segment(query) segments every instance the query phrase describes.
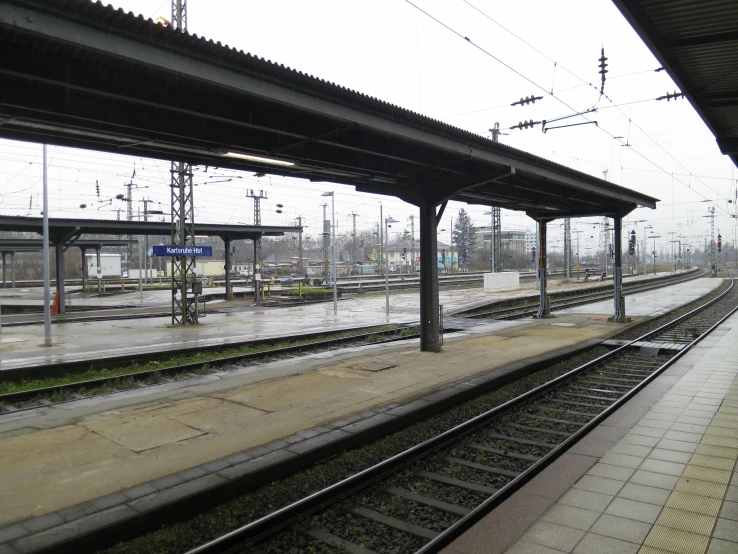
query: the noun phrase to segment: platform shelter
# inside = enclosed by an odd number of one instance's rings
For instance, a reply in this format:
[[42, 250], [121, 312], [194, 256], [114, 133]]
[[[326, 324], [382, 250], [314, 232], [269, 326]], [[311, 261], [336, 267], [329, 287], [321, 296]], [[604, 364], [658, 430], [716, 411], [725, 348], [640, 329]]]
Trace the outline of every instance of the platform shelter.
[[[616, 218], [616, 252], [620, 252], [620, 219], [639, 206], [655, 208], [656, 199], [368, 96], [210, 40], [166, 27], [103, 4], [64, 0], [8, 0], [0, 5], [0, 123], [1, 137], [234, 169], [351, 185], [358, 190], [397, 197], [420, 208], [421, 306], [421, 351], [440, 351], [437, 265], [421, 262], [436, 257], [436, 229], [449, 200], [520, 210], [536, 220], [540, 228], [541, 317], [546, 316], [546, 225], [555, 218], [605, 216]], [[615, 320], [620, 319], [620, 254], [615, 263]]]

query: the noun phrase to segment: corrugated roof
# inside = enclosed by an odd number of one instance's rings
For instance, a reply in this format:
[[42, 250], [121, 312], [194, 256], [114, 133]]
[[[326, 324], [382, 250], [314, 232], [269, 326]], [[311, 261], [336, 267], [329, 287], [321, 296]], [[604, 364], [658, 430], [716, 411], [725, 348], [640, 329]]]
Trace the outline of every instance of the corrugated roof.
[[730, 155], [738, 166], [738, 61], [738, 0], [612, 0], [675, 81], [713, 133], [723, 153]]

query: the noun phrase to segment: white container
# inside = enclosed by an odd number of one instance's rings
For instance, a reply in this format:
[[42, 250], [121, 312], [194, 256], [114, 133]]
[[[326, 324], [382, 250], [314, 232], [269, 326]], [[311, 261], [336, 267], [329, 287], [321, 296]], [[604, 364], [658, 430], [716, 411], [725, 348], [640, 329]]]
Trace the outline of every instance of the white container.
[[484, 292], [493, 292], [515, 290], [519, 289], [519, 272], [504, 272], [500, 273], [484, 273]]

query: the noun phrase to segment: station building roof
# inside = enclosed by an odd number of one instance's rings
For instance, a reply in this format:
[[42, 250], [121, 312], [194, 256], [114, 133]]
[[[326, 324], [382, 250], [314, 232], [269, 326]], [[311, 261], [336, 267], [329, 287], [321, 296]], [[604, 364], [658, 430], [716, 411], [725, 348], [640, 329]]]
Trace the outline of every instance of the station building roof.
[[596, 215], [623, 216], [639, 206], [655, 208], [656, 199], [340, 86], [204, 38], [163, 27], [136, 15], [86, 0], [5, 0], [0, 5], [0, 137], [208, 165], [352, 185], [362, 191], [394, 196], [417, 205], [453, 200], [525, 211], [532, 217], [549, 219]]
[[722, 153], [730, 156], [734, 164], [738, 165], [738, 69], [735, 64], [738, 59], [738, 2], [731, 0], [613, 0], [614, 3], [678, 86], [714, 135]]

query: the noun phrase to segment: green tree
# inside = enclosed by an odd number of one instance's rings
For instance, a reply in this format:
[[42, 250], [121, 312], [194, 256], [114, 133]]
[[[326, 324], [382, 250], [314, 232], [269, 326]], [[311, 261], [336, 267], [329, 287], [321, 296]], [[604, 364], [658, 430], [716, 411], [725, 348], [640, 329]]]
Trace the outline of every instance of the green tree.
[[459, 212], [454, 224], [452, 237], [458, 249], [459, 261], [460, 265], [466, 266], [472, 259], [475, 249], [475, 239], [474, 235], [473, 222], [467, 212], [462, 207]]

